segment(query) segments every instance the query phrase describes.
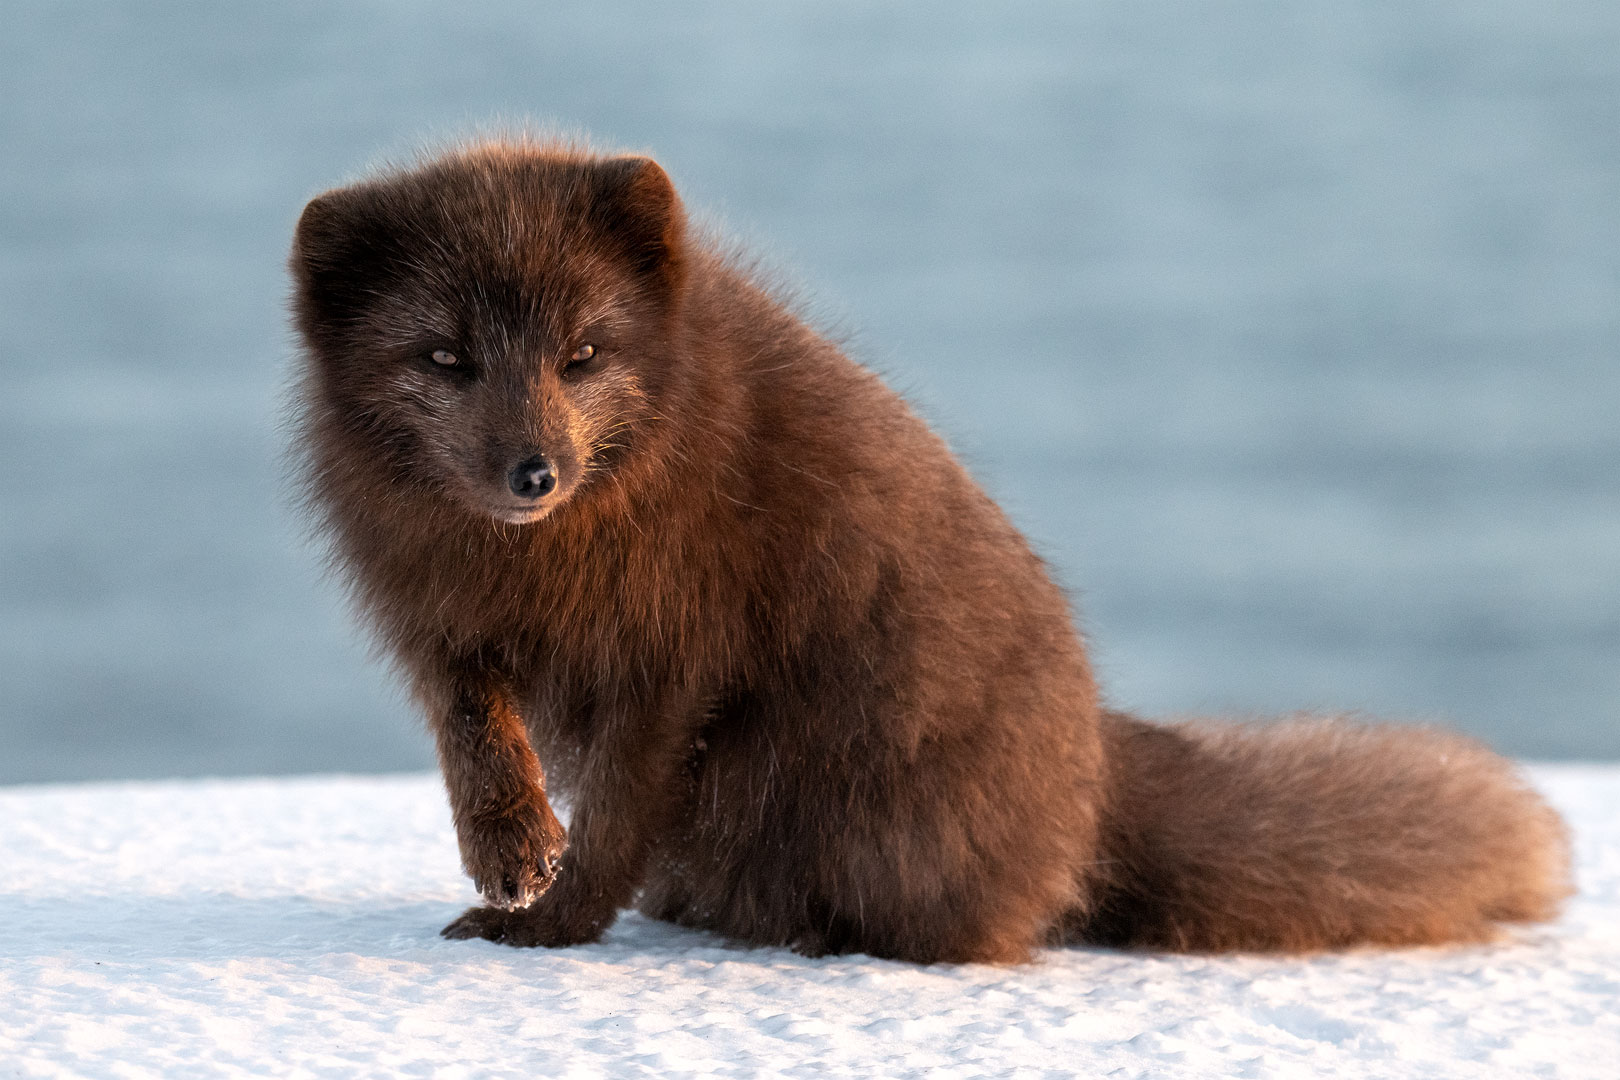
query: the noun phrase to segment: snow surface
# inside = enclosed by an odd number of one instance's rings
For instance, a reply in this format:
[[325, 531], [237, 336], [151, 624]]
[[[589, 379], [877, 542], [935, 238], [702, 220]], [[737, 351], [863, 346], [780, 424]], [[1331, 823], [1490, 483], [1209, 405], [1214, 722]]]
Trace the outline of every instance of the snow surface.
[[186, 1077], [191, 1076], [855, 1076], [1614, 1077], [1620, 1057], [1620, 766], [1535, 766], [1531, 774], [1576, 827], [1581, 892], [1559, 924], [1518, 932], [1502, 946], [1346, 953], [1302, 958], [1153, 956], [1097, 950], [1055, 950], [1027, 968], [923, 967], [856, 956], [810, 960], [776, 948], [751, 950], [630, 914], [599, 945], [560, 951], [519, 951], [483, 942], [445, 942], [436, 932], [475, 897], [461, 874], [442, 792], [434, 776], [151, 782], [0, 789], [0, 1076]]

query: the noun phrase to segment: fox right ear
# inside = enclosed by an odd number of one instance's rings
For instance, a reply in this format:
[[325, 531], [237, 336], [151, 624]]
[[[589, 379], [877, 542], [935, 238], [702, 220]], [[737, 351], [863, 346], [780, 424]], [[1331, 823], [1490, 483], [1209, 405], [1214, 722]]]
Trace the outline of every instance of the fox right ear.
[[375, 286], [375, 276], [389, 255], [389, 233], [373, 199], [365, 191], [345, 187], [324, 193], [307, 203], [297, 224], [290, 262], [296, 285], [296, 303], [307, 321], [321, 322], [339, 319], [351, 314]]
[[293, 255], [294, 261], [302, 267], [315, 270], [341, 262], [347, 245], [348, 225], [350, 215], [346, 190], [338, 189], [318, 196], [310, 201], [302, 211], [295, 231]]

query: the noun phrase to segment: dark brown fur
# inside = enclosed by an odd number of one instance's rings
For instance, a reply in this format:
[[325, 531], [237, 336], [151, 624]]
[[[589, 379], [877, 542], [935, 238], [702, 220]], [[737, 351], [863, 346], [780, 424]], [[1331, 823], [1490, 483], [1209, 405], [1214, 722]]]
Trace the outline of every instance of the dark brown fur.
[[[920, 961], [1023, 961], [1040, 945], [1075, 940], [1183, 949], [1285, 949], [1486, 939], [1494, 922], [1550, 918], [1569, 887], [1563, 825], [1503, 761], [1458, 736], [1324, 721], [1263, 728], [1155, 727], [1103, 710], [1065, 599], [1018, 532], [896, 395], [811, 329], [713, 244], [691, 235], [668, 177], [650, 160], [523, 141], [477, 145], [319, 197], [303, 212], [291, 262], [307, 359], [298, 405], [311, 495], [364, 612], [409, 677], [435, 734], [466, 868], [491, 906], [470, 910], [444, 932], [533, 946], [594, 941], [622, 908], [812, 954], [853, 951]], [[506, 471], [536, 452], [556, 465], [557, 490], [535, 503], [514, 496]], [[548, 805], [540, 761], [573, 810], [566, 834]], [[586, 343], [598, 354], [578, 368], [565, 367]], [[435, 349], [456, 354], [456, 368], [433, 363]]]

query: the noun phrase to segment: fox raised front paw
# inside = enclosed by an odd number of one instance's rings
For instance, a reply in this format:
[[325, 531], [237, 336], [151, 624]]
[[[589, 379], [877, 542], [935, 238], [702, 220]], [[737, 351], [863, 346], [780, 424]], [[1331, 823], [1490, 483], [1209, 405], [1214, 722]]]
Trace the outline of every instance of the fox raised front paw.
[[530, 797], [495, 811], [482, 811], [469, 815], [458, 830], [464, 868], [485, 900], [496, 909], [510, 910], [526, 908], [542, 896], [556, 879], [557, 863], [567, 845], [566, 830], [557, 819], [542, 794], [536, 792]]
[[554, 895], [529, 908], [514, 910], [491, 907], [470, 908], [441, 931], [442, 936], [453, 939], [481, 938], [518, 947], [559, 947], [596, 942], [613, 919], [614, 913], [603, 915], [587, 910], [584, 906], [568, 903], [565, 898]]

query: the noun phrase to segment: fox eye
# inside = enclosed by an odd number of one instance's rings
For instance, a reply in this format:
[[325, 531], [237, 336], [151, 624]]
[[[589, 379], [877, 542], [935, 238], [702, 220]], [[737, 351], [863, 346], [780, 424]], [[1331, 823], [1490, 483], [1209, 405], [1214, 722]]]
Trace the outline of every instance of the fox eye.
[[571, 364], [581, 364], [587, 362], [595, 356], [596, 352], [595, 346], [590, 344], [583, 344], [573, 354], [571, 358]]
[[431, 352], [431, 360], [436, 364], [445, 367], [455, 367], [460, 364], [460, 360], [456, 354], [444, 349], [438, 349]]

